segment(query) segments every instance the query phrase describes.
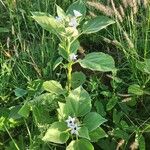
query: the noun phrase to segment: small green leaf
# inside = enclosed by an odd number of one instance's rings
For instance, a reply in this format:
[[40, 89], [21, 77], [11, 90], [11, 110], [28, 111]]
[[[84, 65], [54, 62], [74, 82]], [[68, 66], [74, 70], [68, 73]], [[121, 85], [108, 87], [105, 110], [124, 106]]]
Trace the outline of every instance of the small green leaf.
[[54, 93], [60, 95], [58, 94], [63, 94], [65, 92], [62, 87], [60, 83], [56, 81], [52, 80], [48, 81], [45, 81], [43, 84], [44, 91], [45, 90], [49, 92]]
[[58, 59], [54, 62], [53, 69], [54, 70], [62, 63], [63, 59], [62, 57], [58, 57], [60, 58], [56, 58]]
[[29, 116], [30, 110], [30, 104], [29, 106], [28, 102], [25, 102], [24, 104], [18, 112], [18, 114], [26, 118]]
[[64, 122], [54, 122], [50, 127], [45, 134], [45, 135], [42, 140], [49, 142], [53, 142], [55, 143], [62, 144], [66, 143], [69, 138], [69, 134], [66, 130], [68, 129], [67, 124]]
[[56, 5], [57, 11], [57, 15], [62, 18], [65, 19], [66, 17], [66, 13], [64, 11], [60, 6]]
[[108, 137], [108, 136], [104, 130], [100, 127], [97, 128], [91, 132], [90, 133], [90, 138], [92, 142], [97, 142], [99, 139], [103, 138]]
[[143, 135], [141, 135], [138, 137], [139, 149], [140, 150], [146, 150], [146, 145], [145, 140]]
[[15, 96], [19, 97], [18, 98], [22, 97], [27, 94], [27, 91], [23, 89], [19, 88], [17, 88], [13, 91], [15, 92]]
[[96, 100], [94, 104], [94, 105], [96, 108], [97, 113], [98, 113], [104, 117], [105, 115], [106, 117], [106, 113], [103, 105], [101, 101], [100, 100]]
[[72, 53], [76, 54], [78, 49], [80, 48], [80, 44], [78, 40], [76, 40], [72, 43], [71, 44], [70, 49], [71, 53]]
[[115, 96], [114, 96], [110, 99], [109, 100], [106, 106], [107, 111], [110, 111], [113, 107], [114, 109], [114, 107], [117, 103], [118, 102], [118, 98]]
[[145, 59], [142, 63], [142, 61], [137, 62], [136, 67], [141, 71], [145, 73], [150, 74], [150, 59]]
[[80, 140], [75, 140], [71, 141], [71, 143], [67, 146], [66, 150], [94, 150], [94, 148], [92, 144], [87, 140], [85, 139], [78, 139]]
[[61, 55], [64, 59], [68, 60], [68, 54], [66, 50], [66, 43], [65, 42], [61, 42], [59, 45], [58, 49], [59, 55]]
[[84, 73], [80, 72], [75, 72], [73, 73], [72, 74], [72, 78], [71, 85], [73, 89], [74, 89], [80, 86], [86, 81], [86, 77]]
[[78, 132], [79, 132], [79, 137], [85, 138], [89, 140], [90, 140], [88, 128], [84, 126], [82, 128], [81, 126]]
[[81, 87], [79, 87], [72, 91], [70, 93], [66, 100], [66, 107], [68, 110], [69, 115], [79, 117], [83, 116], [89, 112], [90, 112], [91, 108], [91, 99], [87, 91], [85, 90], [80, 86]]
[[[15, 119], [14, 120], [20, 119], [22, 116], [18, 114], [19, 109], [20, 111], [21, 106], [18, 105], [10, 108], [9, 107], [10, 111], [9, 116], [7, 116], [11, 119]], [[1, 116], [1, 115], [0, 114], [0, 116]]]
[[91, 112], [89, 113], [84, 117], [83, 122], [85, 125], [89, 130], [89, 131], [93, 131], [94, 130], [102, 124], [107, 121], [105, 118], [104, 118], [99, 114], [95, 112]]
[[117, 126], [118, 125], [120, 121], [123, 116], [123, 112], [121, 111], [122, 112], [117, 112], [117, 110], [115, 108], [113, 111], [113, 124], [114, 122]]
[[144, 94], [142, 93], [144, 93], [142, 89], [139, 85], [135, 84], [133, 84], [129, 86], [128, 89], [128, 93], [134, 94], [140, 96]]
[[67, 12], [67, 14], [69, 14], [73, 16], [74, 16], [74, 12], [73, 11], [75, 10], [81, 13], [82, 15], [80, 19], [80, 20], [84, 19], [84, 18], [86, 14], [86, 7], [83, 1], [84, 0], [78, 0], [76, 1], [69, 6]]
[[84, 59], [80, 60], [79, 61], [80, 65], [84, 68], [90, 69], [94, 71], [100, 71], [104, 72], [113, 71], [115, 70], [115, 64], [114, 60], [110, 55], [100, 52], [92, 52], [94, 53], [87, 54]]
[[88, 34], [97, 32], [104, 28], [108, 27], [107, 26], [112, 24], [115, 23], [114, 21], [109, 18], [105, 16], [97, 16], [99, 17], [95, 17], [95, 18], [85, 22], [83, 25], [83, 28], [82, 29], [84, 34]]

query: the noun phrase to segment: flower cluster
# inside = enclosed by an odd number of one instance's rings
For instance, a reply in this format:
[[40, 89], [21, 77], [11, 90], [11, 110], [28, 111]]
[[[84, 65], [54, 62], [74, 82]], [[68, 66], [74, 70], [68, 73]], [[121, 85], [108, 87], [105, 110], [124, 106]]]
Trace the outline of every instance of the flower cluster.
[[75, 15], [71, 16], [66, 16], [65, 20], [64, 18], [60, 16], [56, 16], [55, 18], [58, 23], [63, 23], [63, 21], [66, 25], [67, 23], [66, 29], [65, 29], [67, 33], [72, 33], [70, 34], [74, 37], [78, 36], [79, 33], [78, 32], [77, 27], [79, 24], [78, 18], [82, 16], [82, 15], [79, 11], [75, 10], [73, 10], [73, 14]]
[[71, 134], [75, 134], [78, 135], [78, 131], [80, 128], [77, 123], [76, 120], [76, 118], [72, 118], [70, 115], [66, 121], [67, 125], [71, 130]]

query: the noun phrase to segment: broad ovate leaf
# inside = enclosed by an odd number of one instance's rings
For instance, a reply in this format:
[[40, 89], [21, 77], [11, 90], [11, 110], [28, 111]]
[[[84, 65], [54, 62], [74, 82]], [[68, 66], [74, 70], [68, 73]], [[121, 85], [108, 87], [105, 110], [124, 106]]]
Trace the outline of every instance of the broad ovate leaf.
[[85, 68], [95, 71], [100, 71], [104, 72], [113, 71], [117, 70], [115, 68], [115, 64], [114, 60], [110, 55], [100, 52], [92, 52], [94, 53], [90, 53], [86, 55], [84, 59], [78, 61], [83, 68]]
[[66, 107], [68, 110], [69, 115], [79, 117], [83, 116], [89, 112], [90, 112], [91, 108], [91, 99], [87, 91], [80, 86], [81, 87], [79, 87], [72, 91], [70, 93], [66, 99]]
[[86, 7], [83, 1], [84, 0], [78, 0], [76, 1], [69, 6], [67, 10], [67, 14], [69, 14], [73, 16], [75, 16], [75, 12], [78, 12], [83, 15], [80, 17], [80, 20], [84, 19], [84, 18], [86, 14]]
[[84, 139], [80, 139], [76, 140], [71, 141], [71, 143], [67, 146], [66, 150], [94, 150], [94, 147], [93, 146], [88, 140]]
[[89, 113], [84, 117], [83, 122], [90, 132], [91, 131], [92, 131], [99, 127], [100, 125], [107, 121], [105, 118], [104, 118], [99, 114], [95, 112], [91, 112]]
[[49, 80], [51, 81], [45, 81], [43, 84], [44, 91], [45, 89], [46, 91], [60, 95], [60, 94], [64, 94], [65, 92], [60, 83], [54, 80]]
[[50, 127], [45, 134], [45, 135], [42, 140], [49, 142], [53, 142], [55, 143], [62, 144], [66, 143], [69, 138], [69, 133], [67, 131], [68, 128], [66, 123], [64, 122], [54, 122]]
[[39, 25], [44, 29], [53, 33], [54, 34], [55, 34], [59, 37], [60, 37], [60, 33], [65, 31], [65, 29], [64, 25], [60, 22], [56, 21], [58, 20], [56, 19], [52, 16], [48, 14], [40, 12], [33, 12], [32, 15], [33, 15], [32, 18], [37, 22], [38, 22]]
[[97, 17], [96, 17], [92, 19], [87, 21], [83, 24], [82, 31], [84, 34], [88, 34], [95, 33], [107, 27], [107, 26], [112, 24], [115, 23], [113, 20], [105, 16], [99, 16]]

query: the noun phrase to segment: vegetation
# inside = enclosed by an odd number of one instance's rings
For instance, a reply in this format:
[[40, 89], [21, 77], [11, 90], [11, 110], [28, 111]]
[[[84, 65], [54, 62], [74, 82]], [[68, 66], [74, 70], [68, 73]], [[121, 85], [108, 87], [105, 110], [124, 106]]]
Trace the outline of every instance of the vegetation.
[[31, 1], [27, 0], [23, 1], [8, 0], [0, 1], [0, 16], [1, 20], [0, 25], [0, 48], [1, 52], [0, 59], [1, 66], [0, 73], [0, 150], [49, 150], [47, 149], [88, 150], [129, 150], [146, 150], [150, 149], [150, 104], [149, 100], [150, 96], [150, 5], [147, 0], [109, 0], [105, 1], [69, 0], [60, 1], [60, 0]]

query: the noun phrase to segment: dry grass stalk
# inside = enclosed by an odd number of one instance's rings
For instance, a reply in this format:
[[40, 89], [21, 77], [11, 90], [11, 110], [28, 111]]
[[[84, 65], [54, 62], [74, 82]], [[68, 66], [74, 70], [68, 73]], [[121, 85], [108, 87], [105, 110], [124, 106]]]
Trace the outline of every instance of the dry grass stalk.
[[142, 0], [143, 2], [144, 7], [147, 8], [148, 4], [148, 0]]
[[111, 0], [111, 4], [115, 14], [116, 18], [121, 22], [123, 21], [123, 19], [119, 12], [118, 11], [115, 6], [115, 4], [113, 0]]
[[139, 146], [138, 142], [136, 140], [130, 145], [130, 149], [133, 150], [137, 150]]
[[89, 12], [90, 16], [95, 17], [96, 17], [96, 14], [90, 11]]
[[136, 14], [138, 10], [138, 7], [137, 0], [132, 0], [133, 5], [132, 10], [133, 8], [133, 14]]
[[127, 0], [122, 0], [122, 5], [123, 3], [124, 8], [127, 8], [128, 5]]
[[122, 17], [123, 19], [125, 17], [125, 13], [123, 8], [122, 5], [119, 5], [119, 8], [120, 14]]
[[87, 3], [90, 7], [91, 6], [100, 11], [106, 15], [109, 16], [113, 16], [114, 15], [114, 11], [109, 7], [104, 5], [99, 2], [92, 2], [88, 1]]
[[130, 39], [126, 31], [123, 31], [123, 34], [125, 38], [126, 39], [129, 46], [129, 48], [134, 49], [134, 45]]
[[121, 139], [123, 140], [120, 140], [117, 146], [116, 150], [119, 150], [121, 147], [125, 142], [125, 140]]

